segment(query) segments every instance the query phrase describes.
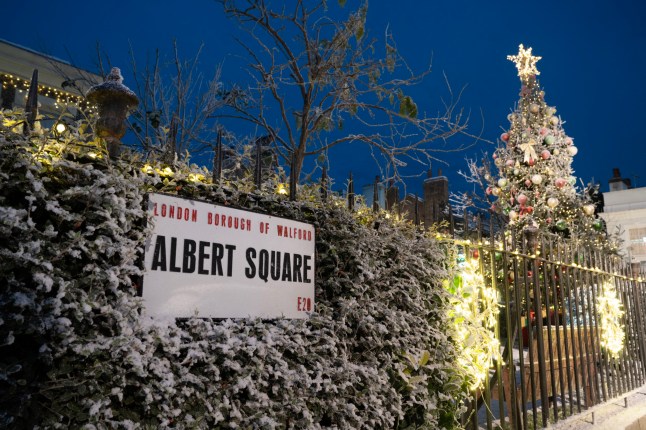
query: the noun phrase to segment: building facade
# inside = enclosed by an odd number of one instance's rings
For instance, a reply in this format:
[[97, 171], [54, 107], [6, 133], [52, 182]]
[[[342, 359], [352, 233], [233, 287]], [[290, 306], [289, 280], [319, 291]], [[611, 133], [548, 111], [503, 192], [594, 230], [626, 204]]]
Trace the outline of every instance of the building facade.
[[49, 126], [64, 110], [76, 116], [78, 107], [88, 107], [84, 95], [91, 86], [104, 81], [102, 77], [78, 68], [64, 61], [12, 43], [8, 41], [0, 39], [0, 81], [1, 85], [0, 100], [0, 109], [24, 108], [31, 81], [34, 74], [34, 70], [38, 70], [38, 96], [39, 112], [44, 115], [43, 126]]
[[598, 215], [605, 221], [608, 234], [617, 233], [622, 240], [622, 253], [631, 265], [634, 273], [646, 273], [646, 187], [636, 188], [631, 188], [630, 180], [621, 178], [619, 169], [614, 169], [613, 177], [609, 182], [610, 191], [603, 193], [604, 201], [604, 211]]

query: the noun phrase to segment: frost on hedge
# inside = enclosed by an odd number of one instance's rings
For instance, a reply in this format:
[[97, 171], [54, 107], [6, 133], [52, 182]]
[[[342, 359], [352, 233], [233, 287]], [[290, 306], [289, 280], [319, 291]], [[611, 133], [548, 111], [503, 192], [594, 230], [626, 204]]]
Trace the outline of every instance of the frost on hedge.
[[[253, 194], [246, 180], [220, 186], [188, 179], [200, 173], [193, 167], [176, 165], [171, 176], [120, 161], [111, 163], [73, 151], [74, 141], [55, 152], [47, 136], [33, 135], [27, 138], [3, 125], [0, 135], [0, 328], [0, 426], [51, 428], [434, 428], [452, 427], [462, 394], [453, 365], [457, 356], [446, 326], [447, 294], [442, 288], [444, 254], [437, 244], [409, 226], [369, 214], [350, 214], [339, 201], [321, 202], [315, 190], [302, 189], [301, 202], [291, 203], [271, 191]], [[147, 231], [143, 206], [144, 192], [156, 189], [221, 204], [233, 205], [311, 223], [316, 226], [316, 311], [309, 320], [188, 320], [179, 322], [157, 321], [147, 317], [133, 288], [142, 274], [139, 261]], [[72, 139], [88, 141], [80, 126]], [[17, 120], [5, 111], [1, 124]]]

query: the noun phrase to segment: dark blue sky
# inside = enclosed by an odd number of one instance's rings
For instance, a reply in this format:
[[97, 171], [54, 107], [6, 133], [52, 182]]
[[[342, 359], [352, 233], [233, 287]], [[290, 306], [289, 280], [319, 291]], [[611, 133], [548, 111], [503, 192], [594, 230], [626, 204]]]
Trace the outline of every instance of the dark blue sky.
[[[395, 37], [400, 51], [414, 69], [421, 71], [432, 57], [433, 72], [413, 95], [421, 110], [434, 111], [443, 93], [444, 72], [455, 91], [466, 86], [461, 105], [472, 112], [472, 131], [484, 127], [483, 137], [495, 141], [508, 123], [506, 117], [518, 99], [519, 82], [514, 65], [505, 58], [510, 54], [516, 54], [520, 43], [533, 48], [533, 54], [544, 57], [538, 63], [540, 82], [546, 93], [546, 100], [565, 121], [564, 129], [579, 149], [573, 164], [576, 175], [586, 183], [595, 178], [605, 192], [614, 167], [619, 167], [624, 177], [629, 177], [640, 186], [646, 185], [646, 148], [642, 135], [646, 119], [646, 3], [638, 0], [546, 0], [541, 2], [460, 0], [430, 1], [373, 1], [368, 6], [368, 34], [380, 38], [387, 25]], [[139, 63], [144, 64], [146, 53], [158, 48], [169, 51], [173, 37], [177, 39], [183, 56], [192, 56], [201, 42], [205, 44], [201, 60], [206, 69], [222, 64], [224, 81], [233, 82], [241, 73], [234, 36], [237, 30], [234, 23], [225, 19], [218, 3], [206, 0], [192, 1], [86, 2], [69, 0], [65, 2], [31, 1], [5, 9], [0, 34], [1, 38], [68, 60], [90, 70], [95, 69], [95, 48], [98, 41], [115, 65], [127, 71], [129, 43], [135, 49]], [[442, 156], [450, 164], [441, 166], [454, 188], [465, 187], [454, 172], [465, 169], [464, 157], [478, 157], [482, 151], [493, 152], [493, 145], [481, 144], [464, 153]], [[362, 182], [370, 182], [376, 172], [371, 160], [352, 162], [352, 169]], [[343, 181], [350, 166], [332, 159], [332, 173], [338, 183]], [[420, 192], [416, 185], [419, 181], [410, 181], [408, 192]], [[348, 8], [359, 2], [348, 0]]]

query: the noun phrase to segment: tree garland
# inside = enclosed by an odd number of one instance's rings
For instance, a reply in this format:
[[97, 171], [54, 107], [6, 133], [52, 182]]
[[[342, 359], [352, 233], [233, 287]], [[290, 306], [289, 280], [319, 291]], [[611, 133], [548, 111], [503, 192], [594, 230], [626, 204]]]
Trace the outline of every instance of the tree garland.
[[600, 342], [602, 347], [614, 358], [618, 357], [624, 346], [625, 333], [624, 326], [620, 321], [623, 317], [625, 313], [622, 308], [622, 304], [617, 295], [616, 289], [614, 285], [611, 281], [605, 281], [602, 286], [602, 293], [597, 299], [597, 308], [599, 316], [601, 330], [600, 332], [601, 338]]
[[470, 259], [463, 263], [462, 271], [454, 277], [452, 285], [448, 288], [452, 296], [452, 308], [449, 312], [449, 317], [453, 324], [457, 344], [460, 348], [458, 362], [471, 391], [483, 388], [485, 379], [494, 360], [502, 361], [500, 350], [500, 343], [495, 334], [495, 328], [498, 320], [499, 308], [496, 289], [486, 286], [477, 259]]

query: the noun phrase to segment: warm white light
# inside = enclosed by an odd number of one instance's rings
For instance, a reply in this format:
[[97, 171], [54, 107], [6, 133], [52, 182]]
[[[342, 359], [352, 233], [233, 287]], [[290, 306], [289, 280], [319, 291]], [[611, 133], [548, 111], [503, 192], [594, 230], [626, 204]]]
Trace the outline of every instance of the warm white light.
[[281, 195], [285, 195], [288, 194], [288, 191], [285, 185], [280, 183], [277, 189], [277, 193]]
[[57, 123], [55, 127], [56, 132], [60, 134], [63, 133], [66, 129], [66, 128], [65, 124], [61, 123]]
[[518, 55], [511, 55], [507, 56], [507, 59], [514, 62], [518, 70], [518, 75], [522, 78], [526, 78], [533, 75], [539, 75], [540, 73], [536, 67], [536, 63], [543, 57], [533, 56], [532, 53], [532, 48], [525, 49], [522, 43], [519, 46], [519, 51]]

